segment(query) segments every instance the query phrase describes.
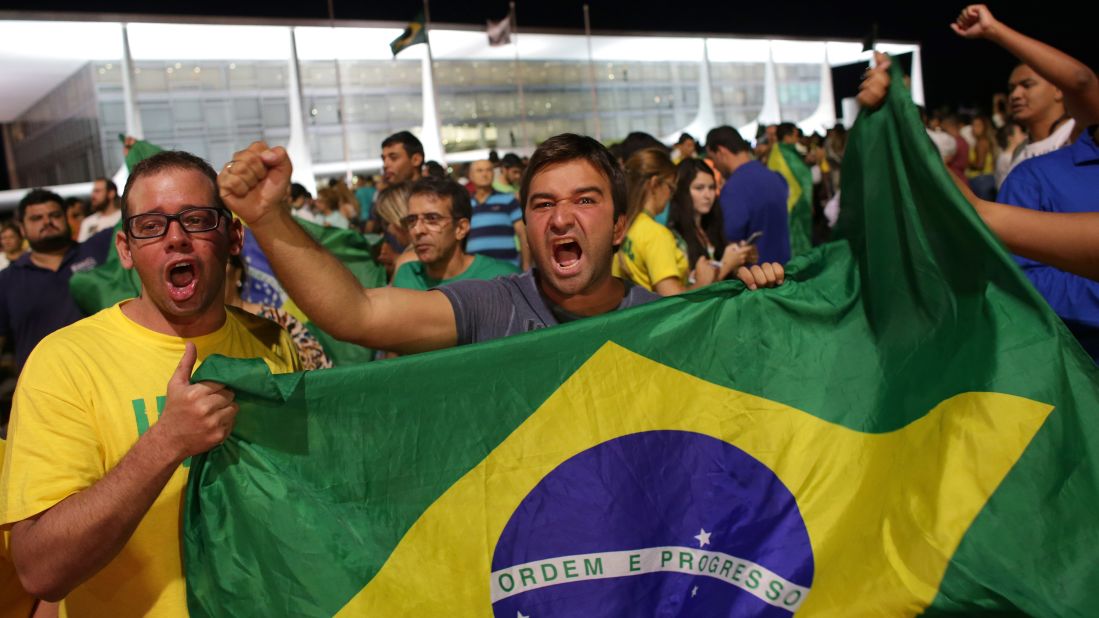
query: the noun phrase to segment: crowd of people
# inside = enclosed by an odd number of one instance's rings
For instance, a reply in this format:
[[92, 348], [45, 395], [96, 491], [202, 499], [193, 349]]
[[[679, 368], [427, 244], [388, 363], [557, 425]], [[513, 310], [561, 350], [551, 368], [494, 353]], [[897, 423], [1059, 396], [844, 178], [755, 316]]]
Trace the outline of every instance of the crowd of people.
[[[589, 137], [566, 133], [543, 141], [527, 160], [511, 153], [450, 168], [425, 160], [422, 143], [408, 130], [392, 134], [381, 143], [383, 175], [348, 185], [334, 180], [313, 194], [291, 181], [292, 163], [284, 149], [255, 142], [217, 170], [186, 152], [160, 151], [134, 166], [121, 193], [109, 179], [97, 179], [87, 204], [39, 188], [28, 192], [0, 234], [0, 336], [11, 346], [14, 400], [0, 485], [0, 525], [10, 534], [11, 564], [0, 551], [0, 595], [14, 595], [28, 616], [35, 599], [65, 602], [68, 615], [186, 615], [178, 530], [188, 458], [217, 446], [231, 433], [237, 409], [232, 392], [221, 384], [189, 382], [192, 370], [211, 354], [262, 359], [272, 371], [323, 370], [333, 363], [311, 329], [393, 356], [476, 343], [621, 310], [735, 278], [751, 290], [783, 284], [785, 263], [810, 245], [826, 242], [836, 221], [847, 132], [841, 124], [824, 134], [807, 135], [786, 121], [746, 137], [730, 126], [713, 127], [702, 140], [684, 133], [671, 147], [642, 132], [609, 147]], [[1020, 266], [1093, 356], [1099, 354], [1099, 303], [1093, 210], [1088, 190], [1099, 186], [1095, 127], [1099, 122], [1099, 85], [1093, 72], [1078, 62], [997, 22], [986, 6], [967, 6], [953, 27], [961, 37], [991, 40], [1019, 58], [1006, 97], [996, 99], [989, 115], [928, 114], [927, 133], [964, 195], [1019, 259]], [[298, 223], [302, 220], [377, 237], [377, 262], [386, 268], [387, 286], [368, 289]], [[89, 317], [82, 314], [67, 287], [72, 275], [104, 265], [116, 255], [121, 266], [136, 271], [142, 292]], [[300, 314], [246, 297], [245, 225]], [[857, 97], [864, 108], [879, 106], [891, 84], [889, 58], [877, 54]], [[792, 220], [802, 195], [810, 210], [805, 229]], [[40, 603], [39, 616], [57, 610], [51, 603]]]

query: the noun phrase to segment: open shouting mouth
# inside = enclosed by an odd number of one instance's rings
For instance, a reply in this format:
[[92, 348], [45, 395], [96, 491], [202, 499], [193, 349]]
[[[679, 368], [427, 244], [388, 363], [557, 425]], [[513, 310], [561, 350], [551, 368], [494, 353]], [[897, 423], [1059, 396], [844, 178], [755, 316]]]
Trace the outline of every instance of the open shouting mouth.
[[554, 241], [552, 249], [553, 260], [557, 270], [563, 273], [569, 273], [578, 270], [583, 252], [580, 245], [575, 239], [568, 238]]
[[171, 298], [177, 302], [184, 301], [193, 296], [198, 282], [197, 271], [196, 265], [191, 260], [182, 260], [171, 265], [168, 269], [168, 292]]

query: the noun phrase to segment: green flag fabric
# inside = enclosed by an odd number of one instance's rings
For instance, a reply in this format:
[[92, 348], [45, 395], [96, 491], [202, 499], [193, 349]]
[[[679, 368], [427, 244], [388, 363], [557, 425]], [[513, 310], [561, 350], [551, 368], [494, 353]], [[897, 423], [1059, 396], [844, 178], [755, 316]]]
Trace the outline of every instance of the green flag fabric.
[[228, 441], [192, 462], [184, 514], [184, 560], [191, 616], [729, 616], [975, 614], [1090, 616], [1099, 579], [1095, 555], [1099, 501], [1099, 395], [1096, 368], [956, 190], [920, 123], [916, 109], [896, 73], [886, 105], [855, 123], [845, 157], [839, 239], [791, 261], [785, 285], [752, 293], [732, 281], [628, 310], [483, 344], [320, 372], [272, 376], [260, 361], [209, 359], [194, 378], [229, 383], [241, 408]]
[[391, 52], [395, 58], [404, 49], [414, 45], [428, 43], [428, 37], [426, 27], [425, 15], [421, 11], [412, 22], [410, 22], [400, 36], [393, 40], [390, 44]]
[[797, 256], [812, 249], [812, 205], [813, 187], [811, 171], [793, 145], [780, 143], [770, 150], [767, 162], [768, 168], [778, 172], [786, 180], [789, 190], [787, 203], [789, 220], [791, 255]]
[[[128, 171], [132, 171], [137, 164], [159, 152], [163, 152], [163, 148], [143, 140], [136, 140], [129, 150], [125, 157], [125, 161]], [[120, 139], [124, 142], [126, 136], [120, 135]]]
[[[69, 283], [70, 293], [80, 310], [86, 315], [91, 315], [120, 301], [140, 296], [141, 282], [135, 270], [122, 268], [116, 248], [112, 241], [105, 261], [95, 268], [81, 272], [73, 273]], [[116, 235], [122, 228], [123, 222], [119, 220], [114, 229]]]

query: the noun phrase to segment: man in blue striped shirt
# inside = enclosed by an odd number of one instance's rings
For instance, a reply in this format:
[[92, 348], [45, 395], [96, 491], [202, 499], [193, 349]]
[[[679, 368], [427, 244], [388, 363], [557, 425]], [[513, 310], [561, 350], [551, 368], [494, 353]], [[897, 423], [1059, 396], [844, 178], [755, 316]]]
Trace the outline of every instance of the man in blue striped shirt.
[[522, 216], [522, 210], [514, 195], [493, 190], [493, 166], [489, 160], [481, 160], [471, 163], [469, 177], [475, 188], [472, 200], [473, 216], [471, 220], [466, 253], [479, 254], [511, 262], [526, 271], [529, 267], [529, 254], [526, 244], [526, 237]]

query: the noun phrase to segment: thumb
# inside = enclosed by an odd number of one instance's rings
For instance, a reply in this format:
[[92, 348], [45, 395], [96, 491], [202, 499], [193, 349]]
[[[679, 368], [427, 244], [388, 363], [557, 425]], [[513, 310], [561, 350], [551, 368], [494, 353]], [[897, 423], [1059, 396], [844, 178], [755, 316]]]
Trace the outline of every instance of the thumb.
[[187, 342], [179, 364], [176, 369], [169, 382], [169, 387], [182, 387], [188, 385], [197, 359], [197, 349], [193, 342]]

